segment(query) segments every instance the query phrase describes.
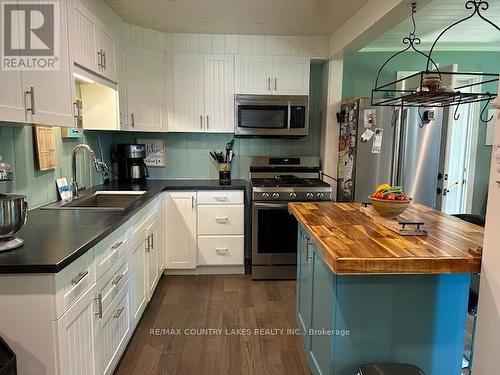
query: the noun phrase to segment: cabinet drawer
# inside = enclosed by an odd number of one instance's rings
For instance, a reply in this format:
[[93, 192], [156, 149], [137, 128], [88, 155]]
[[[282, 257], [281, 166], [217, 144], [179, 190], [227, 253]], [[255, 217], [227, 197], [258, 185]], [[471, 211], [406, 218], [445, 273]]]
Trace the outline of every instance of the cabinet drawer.
[[111, 375], [127, 344], [129, 335], [131, 334], [130, 317], [130, 304], [129, 281], [127, 281], [120, 290], [118, 294], [112, 302], [108, 309], [98, 321], [97, 336], [98, 347], [97, 350], [100, 356], [98, 374]]
[[152, 202], [148, 203], [147, 206], [142, 209], [137, 213], [130, 219], [130, 223], [132, 230], [132, 236], [135, 237], [139, 233], [145, 229], [159, 214], [159, 199], [155, 198]]
[[244, 236], [200, 236], [198, 239], [198, 265], [244, 265]]
[[100, 306], [101, 312], [105, 312], [122, 287], [128, 280], [130, 276], [128, 260], [124, 260], [122, 263], [118, 263], [113, 267], [102, 277], [98, 280], [97, 285], [98, 285], [97, 290]]
[[128, 239], [128, 230], [129, 226], [127, 222], [103, 240], [97, 244], [94, 248], [97, 278], [98, 279], [102, 276], [115, 264], [125, 255], [129, 246]]
[[218, 205], [204, 205], [202, 206], [198, 206], [198, 235], [244, 235], [244, 205], [230, 205], [226, 206]]
[[213, 191], [197, 191], [197, 200], [198, 204], [219, 204], [223, 205], [232, 204], [244, 204], [244, 191], [234, 191], [218, 190]]
[[96, 273], [94, 261], [94, 250], [90, 250], [72, 263], [55, 276], [56, 296], [57, 317], [62, 316], [66, 310], [84, 294], [96, 281]]

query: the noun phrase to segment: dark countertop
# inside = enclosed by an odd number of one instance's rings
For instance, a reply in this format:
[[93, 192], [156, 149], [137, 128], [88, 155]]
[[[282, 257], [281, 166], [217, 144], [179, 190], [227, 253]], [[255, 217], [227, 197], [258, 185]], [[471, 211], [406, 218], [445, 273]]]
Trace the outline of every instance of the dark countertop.
[[16, 235], [26, 242], [23, 247], [0, 253], [0, 273], [6, 274], [33, 273], [56, 273], [60, 271], [82, 255], [124, 223], [150, 201], [163, 191], [182, 190], [246, 190], [248, 182], [244, 180], [233, 180], [231, 185], [220, 186], [217, 180], [148, 180], [146, 184], [141, 185], [137, 184], [117, 183], [97, 186], [92, 190], [130, 190], [147, 191], [123, 211], [89, 210], [48, 210], [39, 208], [29, 212], [27, 224]]

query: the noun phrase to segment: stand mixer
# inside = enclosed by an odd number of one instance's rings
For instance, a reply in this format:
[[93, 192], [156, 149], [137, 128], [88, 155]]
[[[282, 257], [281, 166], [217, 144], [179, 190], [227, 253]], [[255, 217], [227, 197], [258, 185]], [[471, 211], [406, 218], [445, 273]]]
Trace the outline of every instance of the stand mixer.
[[13, 171], [10, 165], [2, 161], [0, 156], [0, 252], [18, 248], [24, 244], [23, 240], [14, 235], [25, 225], [27, 218], [27, 206], [26, 197], [21, 195], [16, 195], [10, 194], [12, 191]]

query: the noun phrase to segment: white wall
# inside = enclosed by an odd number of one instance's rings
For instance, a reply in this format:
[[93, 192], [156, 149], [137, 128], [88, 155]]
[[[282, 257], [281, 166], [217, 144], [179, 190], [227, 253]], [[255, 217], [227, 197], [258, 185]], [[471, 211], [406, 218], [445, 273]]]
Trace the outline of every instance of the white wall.
[[497, 163], [495, 159], [495, 151], [500, 145], [500, 111], [497, 110], [493, 151], [490, 175], [489, 191], [483, 252], [480, 286], [476, 342], [474, 350], [473, 369], [473, 375], [488, 375], [497, 374], [500, 370], [500, 245], [500, 233], [498, 229], [500, 225], [500, 184], [496, 182], [500, 180], [500, 175], [497, 171]]

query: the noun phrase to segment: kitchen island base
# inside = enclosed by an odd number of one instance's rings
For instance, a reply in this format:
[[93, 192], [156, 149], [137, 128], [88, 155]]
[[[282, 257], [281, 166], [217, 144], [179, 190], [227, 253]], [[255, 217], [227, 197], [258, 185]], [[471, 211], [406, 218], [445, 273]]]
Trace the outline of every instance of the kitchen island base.
[[312, 241], [303, 228], [299, 227], [298, 247], [297, 296], [297, 324], [304, 331], [303, 344], [311, 371], [315, 374], [353, 375], [363, 363], [392, 362], [409, 363], [419, 367], [428, 375], [461, 375], [462, 356], [464, 347], [470, 274], [372, 275], [337, 275], [326, 265], [316, 244]]

